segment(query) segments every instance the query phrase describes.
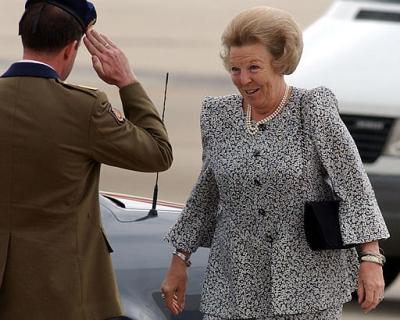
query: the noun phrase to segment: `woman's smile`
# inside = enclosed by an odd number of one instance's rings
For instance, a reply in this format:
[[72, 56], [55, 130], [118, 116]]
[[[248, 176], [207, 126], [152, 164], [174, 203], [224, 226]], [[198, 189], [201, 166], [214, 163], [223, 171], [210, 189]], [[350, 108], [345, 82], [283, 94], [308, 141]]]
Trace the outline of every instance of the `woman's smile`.
[[253, 95], [259, 91], [259, 88], [255, 89], [249, 89], [245, 90], [246, 94], [249, 96]]

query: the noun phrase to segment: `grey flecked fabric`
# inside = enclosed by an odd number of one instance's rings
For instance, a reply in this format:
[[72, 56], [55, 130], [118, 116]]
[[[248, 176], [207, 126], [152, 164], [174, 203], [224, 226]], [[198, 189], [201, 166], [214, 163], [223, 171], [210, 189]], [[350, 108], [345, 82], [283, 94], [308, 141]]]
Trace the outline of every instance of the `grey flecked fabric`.
[[[312, 313], [306, 313], [290, 315], [281, 316], [269, 315], [264, 316], [259, 318], [235, 319], [234, 320], [340, 320], [342, 315], [342, 306], [338, 307], [335, 307], [320, 311]], [[203, 320], [232, 320], [232, 319], [223, 318], [216, 316], [206, 314], [203, 316]]]
[[[200, 123], [203, 143], [203, 168], [182, 213], [166, 238], [174, 247], [193, 252], [199, 247], [211, 247], [202, 296], [201, 310], [205, 313], [228, 319], [254, 318], [261, 319], [265, 314], [286, 315], [305, 313], [313, 313], [343, 304], [351, 299], [351, 292], [355, 289], [358, 267], [356, 249], [341, 250], [311, 251], [305, 239], [303, 223], [304, 201], [331, 199], [331, 191], [327, 180], [328, 176], [336, 192], [342, 201], [340, 207], [340, 223], [345, 244], [366, 242], [390, 237], [357, 151], [355, 144], [338, 114], [337, 101], [332, 92], [322, 86], [312, 90], [293, 88], [290, 98], [280, 114], [265, 124], [264, 130], [252, 137], [246, 130], [241, 96], [208, 97], [204, 100]], [[303, 106], [304, 134], [302, 133], [300, 100]]]

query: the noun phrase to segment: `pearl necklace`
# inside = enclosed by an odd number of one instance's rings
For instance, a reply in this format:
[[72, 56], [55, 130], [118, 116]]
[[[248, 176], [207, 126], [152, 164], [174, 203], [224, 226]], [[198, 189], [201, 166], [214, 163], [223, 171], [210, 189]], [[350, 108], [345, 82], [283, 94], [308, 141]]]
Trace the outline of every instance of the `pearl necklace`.
[[285, 85], [285, 91], [281, 101], [278, 106], [275, 110], [273, 110], [275, 111], [265, 118], [253, 124], [251, 120], [251, 109], [252, 109], [251, 105], [247, 105], [246, 115], [246, 119], [245, 123], [247, 132], [251, 135], [255, 135], [259, 130], [259, 125], [267, 122], [277, 116], [285, 105], [287, 101], [290, 86]]

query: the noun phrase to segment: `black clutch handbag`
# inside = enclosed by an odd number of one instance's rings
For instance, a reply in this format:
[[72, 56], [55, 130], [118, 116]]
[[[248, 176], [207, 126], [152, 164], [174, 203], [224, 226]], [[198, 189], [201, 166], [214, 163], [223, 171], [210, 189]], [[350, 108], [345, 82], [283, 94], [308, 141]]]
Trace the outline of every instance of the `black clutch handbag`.
[[339, 208], [340, 200], [329, 200], [327, 201], [309, 201], [305, 203], [304, 214], [304, 226], [307, 242], [312, 250], [321, 250], [344, 249], [353, 247], [355, 245], [343, 245], [339, 221]]
[[[336, 197], [333, 189], [331, 187], [331, 192], [333, 200], [315, 201], [306, 201], [304, 208], [304, 228], [307, 242], [312, 250], [322, 250], [347, 249], [356, 246], [356, 244], [344, 245], [341, 234], [339, 219], [339, 210], [340, 200]], [[300, 103], [301, 112], [300, 116], [303, 136], [303, 144], [302, 148], [303, 152], [303, 161], [306, 161], [305, 133], [304, 129], [303, 100], [305, 94], [304, 93]], [[305, 198], [307, 193], [305, 183], [308, 179], [303, 179], [303, 193]]]

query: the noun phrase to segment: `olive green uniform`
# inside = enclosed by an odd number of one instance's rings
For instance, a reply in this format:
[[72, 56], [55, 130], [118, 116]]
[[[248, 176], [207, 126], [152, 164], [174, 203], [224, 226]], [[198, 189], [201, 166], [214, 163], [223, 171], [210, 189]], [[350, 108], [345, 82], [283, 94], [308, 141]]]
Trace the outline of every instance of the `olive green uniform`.
[[105, 94], [99, 91], [66, 84], [55, 78], [17, 76], [0, 79], [0, 320], [101, 320], [122, 314], [109, 253], [101, 227], [98, 193], [100, 163], [140, 171], [164, 171], [172, 164], [172, 153], [166, 131], [152, 103], [139, 83], [133, 84], [121, 89], [120, 94], [126, 119], [112, 109]]

